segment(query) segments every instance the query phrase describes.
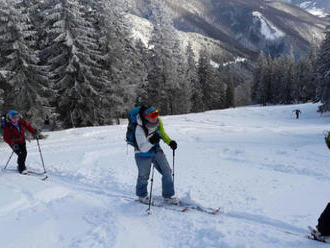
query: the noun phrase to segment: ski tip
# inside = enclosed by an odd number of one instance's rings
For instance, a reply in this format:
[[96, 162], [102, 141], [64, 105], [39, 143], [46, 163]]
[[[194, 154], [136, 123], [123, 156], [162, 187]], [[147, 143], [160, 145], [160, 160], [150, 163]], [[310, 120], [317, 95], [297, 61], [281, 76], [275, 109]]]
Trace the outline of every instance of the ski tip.
[[214, 215], [218, 215], [222, 213], [221, 208], [219, 208], [215, 209], [212, 213]]
[[189, 210], [189, 207], [184, 207], [181, 211], [181, 212], [185, 212]]

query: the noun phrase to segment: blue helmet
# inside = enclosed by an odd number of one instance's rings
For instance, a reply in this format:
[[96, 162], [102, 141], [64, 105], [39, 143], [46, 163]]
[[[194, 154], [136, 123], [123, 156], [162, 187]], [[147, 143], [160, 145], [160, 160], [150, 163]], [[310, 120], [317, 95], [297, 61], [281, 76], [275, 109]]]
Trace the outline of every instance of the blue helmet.
[[158, 117], [159, 115], [159, 111], [154, 107], [150, 107], [146, 109], [143, 113], [143, 117], [147, 120], [154, 119]]
[[14, 116], [19, 114], [18, 111], [14, 110], [10, 110], [8, 113], [9, 118], [12, 119], [13, 119]]
[[147, 108], [145, 111], [144, 109], [144, 114], [147, 115], [151, 114], [152, 112], [156, 111], [156, 108], [154, 107], [151, 107]]

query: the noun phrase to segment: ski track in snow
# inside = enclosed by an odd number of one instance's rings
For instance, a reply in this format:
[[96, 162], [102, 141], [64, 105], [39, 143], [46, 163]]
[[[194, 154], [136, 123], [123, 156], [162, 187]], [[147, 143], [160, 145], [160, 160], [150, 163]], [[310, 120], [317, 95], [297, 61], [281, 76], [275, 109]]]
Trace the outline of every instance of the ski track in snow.
[[[329, 128], [330, 117], [316, 114], [317, 105], [306, 104], [294, 106], [247, 107], [178, 116], [163, 117], [166, 132], [180, 144], [176, 154], [175, 180], [177, 195], [185, 201], [215, 208], [220, 207], [224, 213], [216, 217], [192, 210], [182, 213], [153, 206], [151, 217], [146, 214], [147, 206], [137, 203], [134, 195], [137, 170], [133, 150], [124, 141], [126, 125], [75, 129], [49, 133], [49, 137], [41, 143], [49, 178], [46, 182], [32, 176], [24, 176], [14, 173], [16, 157], [12, 159], [7, 172], [0, 171], [0, 247], [24, 248], [53, 247], [83, 248], [136, 247], [196, 248], [203, 247], [325, 247], [325, 245], [304, 238], [308, 225], [315, 225], [319, 216], [329, 199], [330, 175], [329, 152], [324, 143], [322, 132]], [[28, 146], [27, 167], [42, 172], [39, 153], [33, 140]], [[0, 147], [0, 167], [4, 166], [11, 152], [2, 143]], [[154, 194], [158, 199], [161, 194], [161, 177], [155, 172]], [[291, 111], [298, 108], [302, 110], [301, 120], [295, 120]], [[162, 145], [171, 166], [173, 154], [166, 145]]]

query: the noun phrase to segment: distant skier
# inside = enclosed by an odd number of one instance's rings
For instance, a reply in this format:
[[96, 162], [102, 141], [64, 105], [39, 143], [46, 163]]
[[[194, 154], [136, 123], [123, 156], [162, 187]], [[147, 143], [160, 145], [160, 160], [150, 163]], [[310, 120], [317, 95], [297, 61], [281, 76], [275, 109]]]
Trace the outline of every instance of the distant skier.
[[328, 203], [326, 207], [320, 216], [318, 220], [318, 224], [316, 227], [316, 229], [310, 228], [311, 230], [311, 238], [319, 241], [326, 242], [330, 242], [330, 203]]
[[292, 111], [293, 113], [294, 111], [296, 115], [296, 119], [299, 119], [300, 114], [302, 113], [301, 110], [297, 109]]
[[177, 150], [177, 143], [169, 138], [164, 129], [162, 121], [159, 117], [159, 113], [157, 109], [153, 107], [141, 107], [141, 108], [137, 117], [137, 125], [135, 131], [136, 146], [135, 153], [135, 159], [138, 169], [138, 175], [136, 187], [136, 194], [139, 198], [139, 201], [148, 205], [149, 199], [147, 189], [148, 181], [152, 163], [153, 163], [155, 167], [162, 175], [162, 194], [164, 201], [170, 204], [176, 204], [179, 202], [175, 196], [172, 174], [171, 176], [172, 171], [170, 167], [163, 151], [161, 148], [159, 143], [161, 139], [170, 146], [172, 150]]
[[4, 139], [18, 156], [18, 161], [17, 159], [18, 166], [17, 168], [19, 173], [23, 174], [27, 173], [25, 162], [27, 155], [25, 136], [25, 128], [31, 133], [35, 136], [39, 135], [38, 131], [34, 128], [26, 121], [20, 117], [19, 113], [15, 110], [10, 110], [8, 114], [8, 120], [4, 127]]

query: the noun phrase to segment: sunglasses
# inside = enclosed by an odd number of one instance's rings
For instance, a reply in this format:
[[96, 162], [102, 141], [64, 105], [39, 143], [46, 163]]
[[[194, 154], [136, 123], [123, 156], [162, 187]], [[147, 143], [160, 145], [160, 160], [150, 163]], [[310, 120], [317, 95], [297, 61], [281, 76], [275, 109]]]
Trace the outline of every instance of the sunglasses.
[[157, 110], [154, 111], [149, 114], [143, 116], [147, 119], [150, 119], [148, 118], [153, 119], [154, 119], [158, 117], [159, 115], [159, 111]]

